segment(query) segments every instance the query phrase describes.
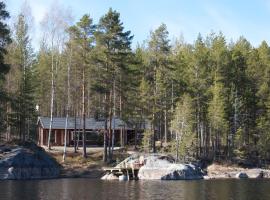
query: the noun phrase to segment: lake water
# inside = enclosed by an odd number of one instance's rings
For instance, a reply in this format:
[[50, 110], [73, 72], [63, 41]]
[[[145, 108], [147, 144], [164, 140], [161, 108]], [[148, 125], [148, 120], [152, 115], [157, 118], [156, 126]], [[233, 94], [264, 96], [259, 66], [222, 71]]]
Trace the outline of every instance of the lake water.
[[69, 199], [80, 200], [84, 199], [97, 200], [125, 200], [129, 199], [144, 200], [150, 199], [165, 200], [163, 199], [182, 200], [182, 199], [189, 200], [270, 200], [270, 180], [263, 179], [259, 180], [211, 180], [189, 181], [129, 181], [125, 182], [113, 181], [106, 181], [87, 179], [56, 179], [52, 180], [19, 181], [0, 181], [0, 199], [18, 200], [51, 199], [61, 200], [62, 199]]

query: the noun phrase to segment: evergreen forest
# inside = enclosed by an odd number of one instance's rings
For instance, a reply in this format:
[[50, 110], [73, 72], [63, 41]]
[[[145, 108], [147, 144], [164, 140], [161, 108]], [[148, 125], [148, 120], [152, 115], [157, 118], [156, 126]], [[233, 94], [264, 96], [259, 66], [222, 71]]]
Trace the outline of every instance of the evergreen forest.
[[[38, 47], [34, 48], [31, 36], [31, 17], [26, 10], [22, 10], [11, 23], [6, 23], [9, 16], [4, 3], [0, 2], [0, 141], [16, 139], [23, 140], [37, 140], [37, 116], [58, 117], [69, 117], [105, 119], [111, 121], [113, 117], [118, 117], [135, 127], [146, 121], [152, 125], [142, 133], [142, 138], [136, 142], [139, 148], [149, 152], [171, 152], [179, 158], [185, 160], [202, 158], [214, 160], [225, 160], [242, 159], [260, 162], [270, 160], [270, 48], [265, 40], [256, 48], [243, 36], [234, 41], [227, 40], [222, 32], [211, 32], [203, 37], [200, 33], [193, 43], [187, 43], [183, 37], [172, 39], [165, 23], [153, 30], [149, 31], [149, 36], [141, 43], [134, 46], [132, 30], [126, 30], [125, 25], [121, 20], [120, 13], [111, 8], [99, 19], [94, 19], [92, 15], [84, 14], [77, 22], [73, 22], [67, 10], [55, 7], [49, 10], [41, 25], [41, 39]], [[112, 144], [112, 127], [109, 126], [104, 134], [105, 146]]]

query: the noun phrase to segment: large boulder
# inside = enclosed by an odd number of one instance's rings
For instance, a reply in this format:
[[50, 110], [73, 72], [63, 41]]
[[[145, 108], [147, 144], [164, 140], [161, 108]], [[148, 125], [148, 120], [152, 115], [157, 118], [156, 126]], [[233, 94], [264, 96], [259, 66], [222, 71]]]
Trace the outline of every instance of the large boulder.
[[246, 173], [249, 178], [264, 178], [265, 176], [264, 170], [259, 168], [256, 168], [252, 169], [246, 170]]
[[32, 143], [27, 146], [14, 146], [10, 148], [10, 151], [5, 151], [0, 154], [0, 180], [7, 179], [36, 179], [51, 178], [55, 178], [59, 176], [60, 172], [60, 165], [49, 155], [41, 148], [37, 146], [33, 143]]
[[141, 179], [147, 180], [148, 179], [171, 180], [186, 180], [201, 179], [203, 178], [203, 174], [200, 168], [195, 166], [196, 165], [188, 164], [177, 164], [170, 162], [172, 161], [163, 156], [157, 156], [159, 155], [155, 156], [150, 156], [146, 158], [146, 162], [144, 166], [143, 166], [139, 169], [138, 178]]

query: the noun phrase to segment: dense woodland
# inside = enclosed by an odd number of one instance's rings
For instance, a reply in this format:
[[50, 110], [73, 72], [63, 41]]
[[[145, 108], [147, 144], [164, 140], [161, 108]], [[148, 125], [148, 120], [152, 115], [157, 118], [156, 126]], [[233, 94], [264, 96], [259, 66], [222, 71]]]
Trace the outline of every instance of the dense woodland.
[[[18, 14], [13, 24], [8, 27], [5, 21], [9, 15], [5, 10], [5, 5], [0, 3], [0, 65], [0, 120], [1, 140], [9, 140], [15, 137], [22, 140], [35, 139], [37, 115], [48, 116], [93, 117], [111, 121], [114, 116], [121, 118], [136, 127], [146, 120], [151, 121], [151, 129], [145, 131], [141, 146], [147, 151], [155, 152], [160, 151], [172, 152], [179, 158], [184, 159], [193, 158], [266, 160], [270, 160], [270, 48], [264, 40], [258, 47], [253, 47], [243, 36], [233, 42], [228, 42], [222, 33], [211, 33], [204, 38], [199, 34], [193, 44], [186, 43], [183, 38], [171, 40], [165, 24], [161, 24], [157, 29], [150, 31], [149, 37], [135, 48], [131, 48], [133, 36], [131, 31], [126, 30], [118, 12], [111, 9], [100, 18], [95, 25], [91, 15], [85, 15], [77, 22], [73, 23], [66, 9], [54, 7], [50, 9], [41, 24], [42, 39], [38, 50], [34, 50], [29, 32], [32, 25], [28, 12], [23, 11]], [[105, 150], [112, 145], [112, 129], [111, 124], [104, 133], [105, 154], [112, 152]], [[161, 141], [158, 146], [155, 141]]]

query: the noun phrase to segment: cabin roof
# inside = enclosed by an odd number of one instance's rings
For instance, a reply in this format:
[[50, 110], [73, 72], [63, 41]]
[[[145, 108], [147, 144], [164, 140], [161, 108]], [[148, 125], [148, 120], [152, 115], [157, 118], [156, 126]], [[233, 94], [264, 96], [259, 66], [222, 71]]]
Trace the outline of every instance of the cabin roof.
[[[85, 127], [87, 130], [97, 130], [104, 129], [105, 125], [105, 121], [103, 120], [96, 120], [93, 118], [86, 118], [86, 122]], [[52, 129], [65, 129], [66, 122], [66, 118], [64, 117], [55, 117], [53, 118]], [[127, 125], [124, 121], [118, 118], [115, 118], [115, 120], [112, 120], [112, 128], [119, 129], [123, 128], [128, 129], [133, 129]], [[44, 129], [49, 129], [50, 123], [50, 118], [48, 117], [38, 117], [38, 124]], [[75, 127], [75, 118], [71, 117], [72, 118], [68, 118], [67, 129], [74, 129]], [[78, 129], [82, 129], [82, 118], [76, 118], [76, 126]], [[109, 121], [106, 123], [108, 123], [107, 127], [109, 127]], [[114, 127], [114, 123], [115, 121], [115, 125]]]

